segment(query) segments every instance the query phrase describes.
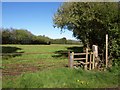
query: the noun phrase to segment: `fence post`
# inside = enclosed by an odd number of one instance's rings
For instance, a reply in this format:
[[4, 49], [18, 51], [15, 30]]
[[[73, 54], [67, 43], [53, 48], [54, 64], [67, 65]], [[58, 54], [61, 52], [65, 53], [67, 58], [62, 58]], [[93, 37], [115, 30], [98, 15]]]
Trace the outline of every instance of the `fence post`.
[[106, 34], [106, 69], [108, 65], [108, 34]]
[[74, 52], [73, 52], [71, 53], [70, 54], [70, 68], [73, 68], [73, 62], [74, 56]]
[[89, 70], [91, 70], [91, 64], [92, 54], [90, 52], [90, 61], [89, 66]]
[[92, 69], [94, 69], [95, 65], [94, 67], [95, 63], [95, 57], [93, 53], [93, 62]]
[[84, 69], [87, 70], [87, 66], [88, 58], [88, 48], [86, 48], [86, 58], [85, 65]]
[[68, 51], [68, 67], [70, 67], [70, 51]]

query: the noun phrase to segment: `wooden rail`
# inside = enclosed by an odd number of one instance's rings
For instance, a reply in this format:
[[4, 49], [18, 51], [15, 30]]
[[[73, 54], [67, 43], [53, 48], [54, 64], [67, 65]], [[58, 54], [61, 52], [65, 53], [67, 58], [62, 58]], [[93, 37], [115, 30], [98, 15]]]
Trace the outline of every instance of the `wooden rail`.
[[86, 58], [75, 58], [72, 60], [86, 60]]

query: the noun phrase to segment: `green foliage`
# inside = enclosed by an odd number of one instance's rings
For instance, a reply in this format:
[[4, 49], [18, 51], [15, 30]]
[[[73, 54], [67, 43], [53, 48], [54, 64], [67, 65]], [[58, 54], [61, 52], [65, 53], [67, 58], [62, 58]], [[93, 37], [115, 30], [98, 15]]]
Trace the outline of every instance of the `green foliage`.
[[32, 34], [32, 33], [27, 30], [23, 29], [17, 29], [9, 28], [11, 29], [6, 29], [2, 28], [4, 29], [0, 30], [0, 36], [3, 36], [1, 37], [0, 38], [1, 40], [2, 38], [2, 43], [5, 44], [42, 44], [46, 45], [47, 43], [47, 45], [54, 44], [80, 44], [79, 41], [69, 40], [68, 40], [64, 37], [60, 39], [49, 39], [51, 38], [44, 36], [46, 35], [40, 36], [42, 35], [37, 36]]
[[109, 56], [111, 59], [113, 63], [113, 65], [115, 65], [119, 66], [120, 64], [120, 30], [118, 29], [113, 29], [109, 30], [112, 31], [108, 34], [110, 34], [109, 39]]
[[[30, 31], [20, 29], [18, 30], [14, 30], [14, 29], [10, 32], [13, 34], [9, 35], [12, 37], [10, 37], [11, 41], [15, 41], [14, 40], [16, 41], [16, 44], [26, 44], [31, 42], [31, 39], [33, 35], [29, 32]], [[3, 33], [3, 35], [4, 35], [4, 34]], [[13, 42], [13, 43], [14, 43], [15, 42]]]
[[9, 29], [5, 29], [3, 28], [1, 32], [2, 32], [2, 43], [5, 44], [51, 44], [49, 43], [50, 39], [48, 37], [40, 36], [36, 36], [32, 34], [32, 33], [27, 30], [23, 29], [15, 29], [11, 28]]
[[[104, 53], [105, 51], [105, 35], [108, 34], [109, 36], [109, 56], [110, 54], [113, 59], [116, 58], [118, 58], [120, 50], [120, 31], [118, 28], [120, 19], [119, 15], [120, 15], [119, 3], [115, 2], [65, 2], [58, 10], [55, 14], [53, 19], [54, 23], [54, 26], [58, 28], [65, 29], [69, 29], [67, 30], [73, 31], [73, 34], [76, 38], [81, 40], [84, 45], [84, 46], [91, 47], [93, 44], [98, 45], [99, 51], [99, 52]], [[115, 53], [115, 57], [114, 55]]]

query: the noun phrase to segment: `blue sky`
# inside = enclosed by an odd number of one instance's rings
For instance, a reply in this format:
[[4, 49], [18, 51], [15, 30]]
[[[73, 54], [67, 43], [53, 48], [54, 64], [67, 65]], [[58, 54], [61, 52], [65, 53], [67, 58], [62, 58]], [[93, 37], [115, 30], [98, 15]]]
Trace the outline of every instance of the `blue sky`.
[[72, 32], [71, 32], [67, 30], [65, 30], [65, 32], [61, 34], [60, 29], [56, 28], [53, 27], [53, 22], [52, 18], [60, 5], [63, 3], [59, 2], [2, 2], [2, 26], [5, 28], [11, 28], [9, 27], [20, 29], [20, 28], [29, 30], [32, 33], [36, 35], [43, 35], [47, 36], [51, 38], [59, 38], [66, 37], [68, 39], [72, 39], [76, 40], [75, 39], [72, 35]]

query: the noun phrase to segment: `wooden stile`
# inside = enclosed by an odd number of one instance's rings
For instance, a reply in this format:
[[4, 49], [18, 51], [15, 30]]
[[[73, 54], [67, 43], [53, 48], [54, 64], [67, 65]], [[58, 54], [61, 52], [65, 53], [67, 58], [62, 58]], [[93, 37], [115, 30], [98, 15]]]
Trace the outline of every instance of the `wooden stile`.
[[[88, 48], [86, 48], [86, 53], [77, 53], [71, 52], [73, 53], [68, 52], [68, 57], [69, 61], [68, 64], [70, 68], [73, 68], [73, 66], [80, 65], [82, 64], [83, 65], [85, 70], [90, 69], [88, 70], [94, 69], [95, 65], [95, 57], [93, 52], [88, 52]], [[74, 58], [74, 55], [85, 55], [85, 58]], [[90, 55], [90, 59], [88, 63], [88, 55]], [[78, 61], [76, 62], [74, 64], [74, 61]], [[88, 66], [89, 64], [89, 68]]]

